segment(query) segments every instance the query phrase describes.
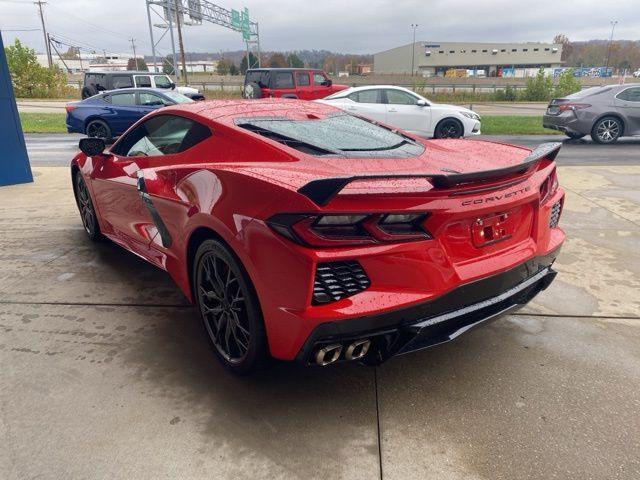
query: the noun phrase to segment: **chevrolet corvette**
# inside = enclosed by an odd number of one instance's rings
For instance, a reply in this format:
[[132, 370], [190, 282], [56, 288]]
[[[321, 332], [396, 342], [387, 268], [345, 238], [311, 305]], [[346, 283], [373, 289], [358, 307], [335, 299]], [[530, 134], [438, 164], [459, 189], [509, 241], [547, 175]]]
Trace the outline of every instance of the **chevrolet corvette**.
[[235, 374], [247, 374], [271, 358], [322, 366], [342, 362], [381, 363], [389, 358], [449, 341], [470, 329], [521, 307], [549, 285], [556, 275], [552, 266], [565, 237], [558, 225], [565, 195], [557, 180], [555, 159], [561, 144], [544, 144], [535, 149], [477, 140], [425, 140], [331, 106], [298, 100], [264, 99], [188, 103], [155, 110], [133, 125], [108, 151], [102, 138], [80, 139], [80, 152], [71, 162], [72, 185], [85, 231], [92, 240], [107, 238], [167, 272], [199, 313], [204, 333], [218, 359]]

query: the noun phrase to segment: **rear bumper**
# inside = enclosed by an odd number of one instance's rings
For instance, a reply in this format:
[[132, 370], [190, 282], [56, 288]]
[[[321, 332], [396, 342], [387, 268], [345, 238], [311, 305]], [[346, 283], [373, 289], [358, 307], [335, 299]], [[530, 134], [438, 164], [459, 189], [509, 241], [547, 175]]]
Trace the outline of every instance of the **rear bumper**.
[[557, 274], [551, 267], [559, 252], [559, 248], [549, 254], [531, 259], [508, 271], [461, 286], [434, 300], [406, 308], [379, 315], [321, 324], [310, 335], [297, 356], [297, 361], [307, 365], [314, 365], [315, 352], [330, 345], [341, 344], [345, 347], [357, 340], [368, 339], [372, 342], [369, 351], [362, 361], [368, 364], [380, 363], [394, 356], [409, 353], [452, 340], [463, 333], [496, 318], [516, 310], [531, 300], [540, 292], [548, 287]]
[[543, 114], [543, 127], [564, 132], [564, 133], [577, 134], [588, 134], [591, 128], [591, 124], [575, 115], [574, 112], [566, 112], [560, 115], [555, 115]]

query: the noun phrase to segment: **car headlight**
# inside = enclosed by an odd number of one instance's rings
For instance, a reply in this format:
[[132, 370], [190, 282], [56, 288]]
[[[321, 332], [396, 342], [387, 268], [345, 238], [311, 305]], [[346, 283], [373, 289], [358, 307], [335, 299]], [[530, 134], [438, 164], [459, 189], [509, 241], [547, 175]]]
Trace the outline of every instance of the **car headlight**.
[[481, 118], [479, 115], [474, 112], [468, 112], [462, 111], [461, 114], [468, 118], [476, 120], [481, 120]]

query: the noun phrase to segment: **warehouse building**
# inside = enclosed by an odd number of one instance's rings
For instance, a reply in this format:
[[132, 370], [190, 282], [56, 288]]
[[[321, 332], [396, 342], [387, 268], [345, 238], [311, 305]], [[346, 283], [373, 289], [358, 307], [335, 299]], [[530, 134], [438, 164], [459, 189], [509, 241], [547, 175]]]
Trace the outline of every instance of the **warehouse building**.
[[420, 41], [374, 54], [374, 72], [385, 74], [411, 74], [413, 69], [416, 74], [429, 77], [434, 76], [452, 77], [471, 76], [488, 76], [521, 77], [528, 76], [540, 67], [556, 68], [561, 66], [562, 45], [550, 43], [477, 43], [455, 42], [428, 42]]

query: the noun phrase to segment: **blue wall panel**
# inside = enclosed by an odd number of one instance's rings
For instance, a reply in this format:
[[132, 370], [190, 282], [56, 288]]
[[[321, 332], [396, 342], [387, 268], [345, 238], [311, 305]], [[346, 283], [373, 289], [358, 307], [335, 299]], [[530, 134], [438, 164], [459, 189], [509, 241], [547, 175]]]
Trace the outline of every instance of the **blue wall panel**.
[[32, 175], [23, 134], [12, 87], [2, 39], [0, 34], [0, 186], [34, 181]]

